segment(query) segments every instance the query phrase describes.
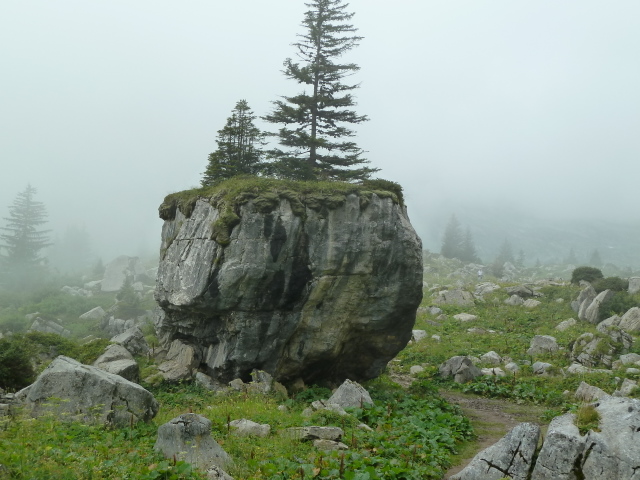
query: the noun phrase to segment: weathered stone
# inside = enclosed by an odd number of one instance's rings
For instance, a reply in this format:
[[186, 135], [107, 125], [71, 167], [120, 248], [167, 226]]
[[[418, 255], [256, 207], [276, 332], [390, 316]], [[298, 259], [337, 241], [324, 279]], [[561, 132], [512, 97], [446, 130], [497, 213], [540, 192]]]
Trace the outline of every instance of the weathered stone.
[[341, 406], [335, 403], [330, 403], [327, 401], [319, 400], [315, 400], [311, 405], [314, 410], [325, 410], [333, 412], [339, 414], [337, 415], [345, 416], [349, 415]]
[[540, 427], [531, 423], [520, 423], [495, 444], [478, 453], [465, 468], [457, 474], [450, 477], [450, 480], [498, 480], [508, 476], [513, 480], [527, 480], [533, 464], [533, 458], [540, 435]]
[[289, 438], [305, 441], [320, 439], [339, 441], [345, 433], [341, 428], [337, 427], [307, 426], [303, 427], [294, 427], [288, 428], [282, 431], [281, 434]]
[[480, 297], [493, 292], [502, 289], [499, 285], [489, 282], [484, 282], [476, 285], [476, 289], [473, 294]]
[[636, 293], [640, 292], [640, 277], [631, 277], [630, 276], [629, 281], [628, 293], [632, 295], [636, 294]]
[[515, 373], [519, 371], [520, 369], [520, 367], [514, 362], [510, 362], [506, 364], [505, 363], [504, 369], [511, 373]]
[[106, 313], [102, 307], [98, 306], [90, 310], [83, 314], [78, 317], [82, 320], [95, 320], [102, 319], [106, 314]]
[[455, 383], [465, 383], [472, 380], [477, 377], [482, 375], [481, 370], [475, 366], [469, 357], [461, 356], [455, 356], [443, 363], [439, 368], [439, 373], [443, 379], [453, 375]]
[[567, 373], [576, 374], [588, 373], [591, 369], [581, 364], [576, 362], [577, 363], [573, 363], [568, 367], [567, 368]]
[[514, 286], [505, 288], [505, 291], [510, 295], [517, 295], [522, 298], [527, 298], [541, 296], [540, 294], [528, 286], [524, 285]]
[[[163, 311], [156, 321], [156, 329], [163, 346], [178, 338], [203, 349], [202, 361], [211, 377], [224, 383], [236, 378], [246, 378], [255, 367], [267, 371], [278, 381], [288, 384], [300, 377], [309, 384], [324, 380], [341, 383], [346, 377], [358, 380], [377, 377], [410, 339], [417, 308], [422, 298], [422, 250], [420, 241], [410, 224], [404, 207], [391, 199], [373, 195], [365, 201], [354, 194], [330, 202], [310, 196], [305, 204], [275, 196], [268, 201], [258, 198], [239, 205], [232, 223], [205, 199], [197, 200], [188, 218], [178, 209], [174, 212], [162, 211], [166, 219], [163, 229], [161, 254], [155, 297]], [[235, 221], [235, 226], [226, 231], [221, 225], [231, 226]]]
[[484, 354], [480, 357], [480, 361], [483, 363], [493, 365], [500, 365], [502, 361], [502, 359], [500, 355], [494, 351], [491, 351]]
[[119, 375], [126, 379], [136, 383], [139, 383], [140, 370], [138, 365], [129, 351], [122, 346], [117, 344], [113, 344], [106, 347], [105, 351], [93, 364], [94, 366], [112, 374]]
[[327, 451], [342, 450], [346, 450], [349, 448], [343, 443], [330, 440], [323, 439], [313, 440], [313, 446], [319, 450]]
[[233, 390], [240, 391], [245, 391], [247, 387], [245, 383], [240, 379], [235, 379], [229, 382], [229, 388], [230, 386]]
[[342, 384], [333, 394], [328, 400], [328, 403], [333, 403], [339, 405], [344, 408], [351, 407], [361, 407], [365, 404], [369, 404], [373, 405], [374, 403], [370, 396], [369, 392], [356, 382], [347, 379]]
[[207, 480], [235, 480], [221, 468], [217, 466], [213, 465], [208, 468], [203, 472], [207, 475]]
[[619, 317], [615, 316], [604, 321], [597, 325], [596, 329], [600, 332], [608, 336], [616, 345], [615, 353], [627, 353], [633, 344], [633, 337], [619, 327], [619, 324], [621, 320]]
[[599, 365], [610, 367], [613, 361], [613, 357], [617, 351], [617, 347], [609, 337], [597, 336], [588, 332], [579, 336], [574, 343], [572, 351], [572, 359], [577, 362], [588, 367], [593, 367]]
[[580, 318], [593, 324], [598, 324], [600, 321], [600, 307], [602, 304], [613, 296], [614, 292], [610, 290], [604, 290], [598, 294], [588, 307], [584, 311], [584, 315]]
[[590, 402], [604, 398], [610, 396], [606, 392], [599, 388], [588, 384], [582, 380], [574, 395], [576, 399], [581, 401]]
[[[69, 357], [59, 356], [41, 373], [33, 384], [20, 391], [17, 396], [31, 411], [33, 415], [38, 416], [53, 412], [60, 418], [79, 419], [84, 422], [120, 425], [127, 425], [131, 422], [151, 420], [158, 411], [158, 404], [151, 393], [140, 386], [121, 377], [92, 366], [83, 365]], [[52, 396], [60, 400], [50, 401]]]
[[199, 350], [195, 347], [186, 343], [181, 340], [174, 340], [171, 345], [165, 361], [159, 365], [158, 369], [166, 380], [172, 382], [191, 378], [200, 362], [200, 355]]
[[424, 330], [412, 330], [412, 337], [413, 341], [418, 342], [423, 339], [427, 337], [427, 332]]
[[469, 306], [474, 305], [474, 296], [469, 292], [465, 290], [457, 289], [450, 290], [446, 290], [440, 291], [433, 302], [439, 305], [448, 305]]
[[38, 316], [34, 321], [29, 330], [30, 331], [36, 331], [46, 333], [54, 333], [64, 337], [70, 337], [71, 333], [68, 329], [66, 329], [61, 325], [52, 320], [44, 319]]
[[553, 365], [549, 363], [543, 362], [535, 362], [532, 366], [533, 373], [539, 375], [545, 375], [548, 373], [549, 369], [553, 367]]
[[412, 375], [416, 375], [424, 371], [425, 370], [424, 367], [423, 367], [419, 365], [415, 365], [411, 367], [410, 368], [410, 374]]
[[121, 345], [129, 351], [133, 355], [146, 355], [149, 351], [149, 346], [142, 332], [139, 327], [133, 326], [122, 333], [113, 337], [110, 341]]
[[640, 361], [640, 355], [635, 353], [631, 353], [627, 354], [624, 354], [619, 357], [620, 362], [624, 365], [633, 364], [639, 361]]
[[245, 436], [264, 437], [268, 436], [271, 430], [271, 426], [267, 424], [261, 424], [245, 419], [240, 419], [238, 420], [232, 420], [229, 424], [234, 430], [232, 431], [234, 435], [241, 436]]
[[576, 480], [581, 477], [576, 476], [576, 462], [580, 462], [585, 448], [585, 440], [574, 423], [575, 415], [569, 413], [555, 418], [551, 421], [542, 447], [538, 455], [532, 475], [530, 480]]
[[491, 368], [482, 368], [481, 371], [483, 375], [488, 376], [504, 377], [506, 374], [501, 368], [497, 367], [493, 367]]
[[583, 319], [580, 312], [586, 309], [592, 302], [596, 296], [596, 292], [594, 288], [589, 284], [587, 284], [580, 293], [575, 301], [571, 303], [572, 309], [577, 313], [579, 319]]
[[637, 381], [625, 378], [622, 383], [619, 389], [615, 390], [612, 396], [618, 396], [627, 397], [636, 389], [637, 385]]
[[527, 308], [534, 308], [540, 305], [541, 303], [540, 301], [532, 299], [526, 299], [528, 300], [524, 301], [523, 306]]
[[520, 296], [516, 295], [512, 295], [503, 302], [508, 305], [515, 306], [523, 305], [524, 301]]
[[174, 418], [158, 428], [158, 434], [154, 449], [160, 452], [167, 458], [181, 460], [193, 465], [201, 471], [205, 471], [214, 465], [223, 468], [233, 462], [230, 457], [211, 436], [211, 421], [205, 417], [194, 413], [187, 413]]
[[559, 323], [555, 328], [556, 330], [561, 331], [565, 331], [570, 328], [578, 324], [577, 320], [570, 318]]
[[431, 305], [428, 309], [428, 313], [433, 316], [437, 316], [443, 313], [442, 309], [438, 307], [432, 306]]
[[454, 314], [453, 318], [461, 322], [467, 322], [476, 320], [478, 318], [476, 315], [465, 313], [460, 313], [455, 315]]
[[640, 307], [631, 307], [622, 317], [618, 326], [623, 330], [629, 333], [638, 335], [640, 332]]
[[268, 373], [262, 370], [255, 369], [251, 374], [252, 380], [247, 388], [249, 392], [266, 394], [271, 392], [274, 382], [273, 377]]
[[545, 335], [535, 335], [530, 343], [530, 347], [527, 351], [527, 355], [536, 355], [553, 353], [558, 351], [559, 347], [555, 338], [551, 336]]

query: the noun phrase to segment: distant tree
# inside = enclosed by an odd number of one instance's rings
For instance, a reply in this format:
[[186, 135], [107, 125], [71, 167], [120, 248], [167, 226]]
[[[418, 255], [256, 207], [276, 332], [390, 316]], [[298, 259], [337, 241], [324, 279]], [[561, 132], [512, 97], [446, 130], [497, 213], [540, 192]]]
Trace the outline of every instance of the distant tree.
[[576, 284], [583, 280], [588, 282], [592, 282], [596, 280], [604, 278], [604, 276], [601, 270], [597, 268], [589, 266], [582, 266], [573, 270], [572, 274], [571, 283]]
[[578, 261], [573, 248], [571, 248], [567, 257], [565, 258], [564, 262], [565, 264], [574, 265], [578, 264]]
[[447, 258], [460, 258], [462, 253], [462, 248], [464, 239], [460, 224], [455, 215], [452, 215], [447, 223], [443, 237], [441, 249], [441, 255]]
[[355, 15], [344, 11], [349, 6], [341, 0], [313, 0], [305, 5], [309, 8], [302, 23], [306, 33], [298, 35], [299, 41], [294, 44], [300, 64], [289, 58], [284, 61], [284, 75], [309, 89], [294, 96], [285, 96], [274, 102], [275, 107], [271, 114], [264, 117], [267, 122], [284, 125], [276, 135], [282, 148], [274, 148], [270, 153], [275, 160], [273, 166], [277, 176], [298, 179], [333, 179], [347, 181], [363, 180], [379, 169], [364, 166], [369, 162], [362, 158], [363, 150], [346, 138], [354, 136], [354, 131], [344, 125], [361, 123], [369, 119], [349, 108], [355, 105], [351, 92], [358, 88], [359, 84], [345, 85], [342, 79], [358, 71], [359, 67], [353, 63], [338, 63], [337, 59], [355, 47], [363, 37], [355, 35], [356, 28], [347, 22]]
[[26, 189], [18, 194], [13, 203], [9, 208], [9, 217], [4, 218], [7, 222], [6, 226], [0, 229], [6, 232], [0, 235], [1, 247], [7, 252], [0, 257], [1, 272], [4, 278], [4, 283], [14, 287], [21, 288], [27, 286], [31, 283], [40, 279], [45, 268], [45, 260], [41, 254], [42, 250], [50, 245], [48, 234], [49, 230], [42, 230], [38, 228], [47, 222], [47, 214], [44, 204], [35, 200], [36, 189], [29, 184]]
[[515, 265], [519, 268], [523, 268], [525, 263], [525, 254], [523, 250], [521, 249], [520, 249], [516, 258], [516, 262]]
[[598, 250], [599, 249], [595, 249], [592, 253], [592, 254], [589, 261], [589, 265], [595, 267], [600, 268], [603, 266], [603, 262]]
[[469, 227], [467, 227], [463, 236], [461, 245], [460, 254], [459, 258], [464, 262], [469, 263], [479, 263], [480, 260], [477, 254], [472, 235]]
[[224, 127], [217, 132], [217, 150], [210, 154], [208, 158], [208, 164], [201, 181], [202, 186], [211, 186], [231, 177], [243, 174], [255, 175], [260, 172], [263, 166], [261, 162], [264, 154], [262, 148], [265, 144], [265, 134], [253, 124], [255, 117], [246, 100], [240, 100], [236, 104]]
[[501, 247], [497, 256], [497, 260], [501, 261], [502, 263], [509, 262], [515, 265], [515, 258], [513, 252], [513, 248], [510, 242], [506, 238], [501, 246]]

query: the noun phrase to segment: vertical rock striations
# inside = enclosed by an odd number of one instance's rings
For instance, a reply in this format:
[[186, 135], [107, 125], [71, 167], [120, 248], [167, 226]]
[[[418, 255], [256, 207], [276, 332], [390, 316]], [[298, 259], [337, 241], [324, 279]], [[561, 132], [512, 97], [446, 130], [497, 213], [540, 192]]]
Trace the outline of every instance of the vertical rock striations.
[[410, 339], [417, 309], [422, 297], [422, 243], [410, 224], [404, 207], [394, 198], [370, 192], [337, 195], [288, 197], [272, 193], [254, 196], [230, 209], [227, 205], [216, 206], [214, 199], [198, 198], [182, 209], [166, 202], [160, 209], [165, 222], [162, 234], [161, 260], [155, 295], [162, 311], [156, 321], [156, 329], [164, 346], [177, 339], [196, 348], [201, 368], [218, 381], [227, 382], [238, 377], [248, 380], [251, 371], [256, 368], [271, 373], [278, 381], [289, 382], [301, 378], [306, 382], [357, 380], [376, 377]]

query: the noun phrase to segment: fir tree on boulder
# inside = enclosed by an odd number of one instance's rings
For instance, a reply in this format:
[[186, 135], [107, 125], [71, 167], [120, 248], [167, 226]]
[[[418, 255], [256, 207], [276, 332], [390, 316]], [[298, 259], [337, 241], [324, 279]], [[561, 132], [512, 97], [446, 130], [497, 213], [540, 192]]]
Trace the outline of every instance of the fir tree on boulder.
[[255, 117], [246, 100], [240, 100], [236, 104], [226, 124], [218, 133], [217, 140], [218, 149], [209, 155], [208, 164], [201, 181], [202, 186], [210, 186], [237, 175], [254, 175], [260, 173], [263, 167], [262, 162], [263, 153], [262, 148], [265, 144], [265, 134], [253, 124]]
[[366, 166], [368, 161], [362, 158], [363, 150], [347, 138], [355, 136], [355, 132], [346, 125], [357, 124], [368, 120], [366, 116], [360, 115], [350, 108], [356, 104], [351, 93], [359, 84], [344, 84], [342, 79], [360, 70], [355, 63], [339, 63], [338, 58], [357, 46], [362, 37], [355, 35], [356, 28], [348, 23], [354, 14], [344, 11], [348, 5], [339, 0], [313, 0], [305, 5], [309, 8], [302, 23], [305, 31], [294, 45], [300, 62], [295, 62], [289, 57], [284, 63], [284, 73], [287, 78], [294, 80], [306, 88], [296, 96], [285, 96], [274, 102], [275, 107], [271, 114], [264, 117], [267, 122], [283, 125], [277, 134], [280, 147], [269, 151], [274, 160], [273, 166], [276, 176], [301, 180], [326, 179], [353, 181], [366, 179], [377, 170]]

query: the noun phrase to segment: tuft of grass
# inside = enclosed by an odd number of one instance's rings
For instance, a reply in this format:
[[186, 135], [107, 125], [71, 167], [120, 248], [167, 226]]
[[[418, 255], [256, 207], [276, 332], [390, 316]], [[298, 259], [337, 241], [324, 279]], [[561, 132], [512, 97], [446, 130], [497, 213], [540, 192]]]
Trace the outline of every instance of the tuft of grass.
[[599, 431], [599, 425], [600, 415], [593, 405], [587, 404], [589, 405], [582, 405], [576, 410], [575, 424], [578, 428], [581, 435], [585, 435], [590, 430], [598, 432]]

